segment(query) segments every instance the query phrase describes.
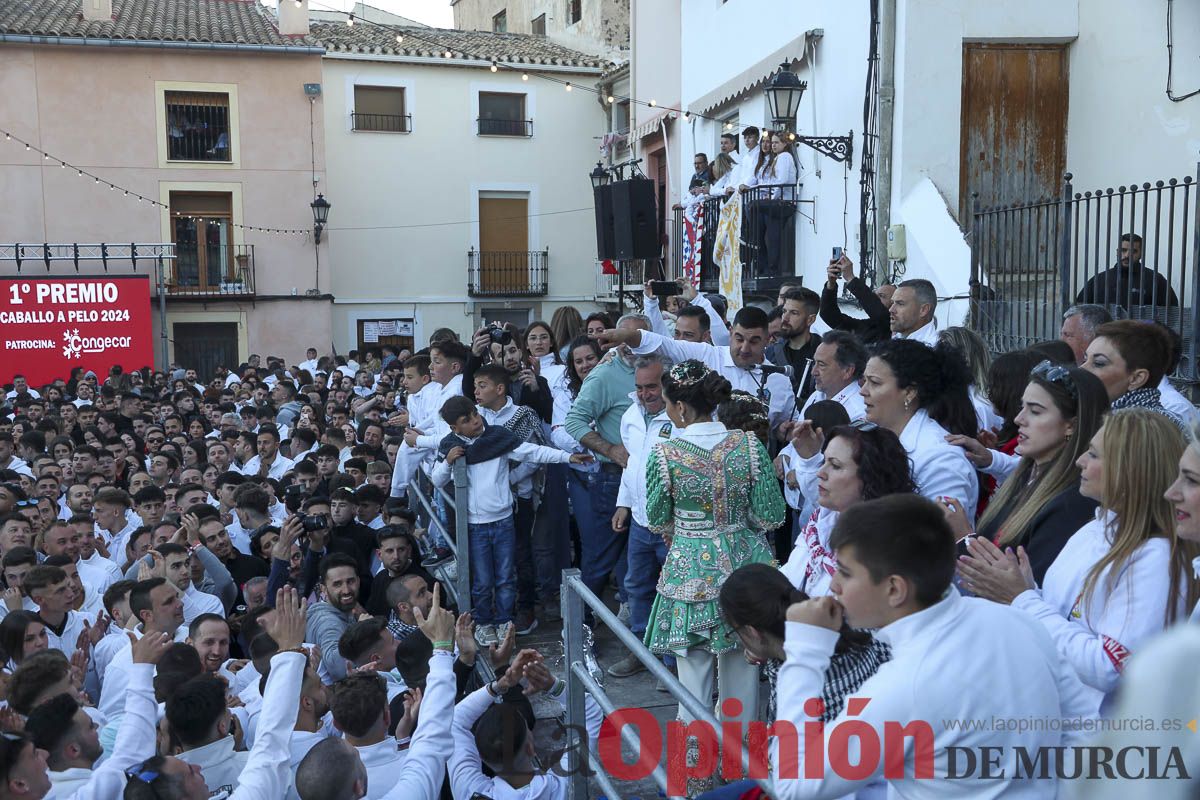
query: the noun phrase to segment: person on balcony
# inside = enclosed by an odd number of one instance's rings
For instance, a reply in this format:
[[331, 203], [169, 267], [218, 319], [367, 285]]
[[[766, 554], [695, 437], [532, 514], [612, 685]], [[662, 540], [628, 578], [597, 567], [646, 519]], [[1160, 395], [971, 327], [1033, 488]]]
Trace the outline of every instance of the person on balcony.
[[1145, 267], [1142, 262], [1143, 242], [1141, 235], [1131, 233], [1121, 235], [1118, 251], [1118, 263], [1111, 268], [1094, 276], [1076, 297], [1076, 303], [1100, 304], [1107, 307], [1120, 306], [1127, 309], [1134, 306], [1150, 306], [1156, 308], [1179, 308], [1179, 301], [1167, 279], [1156, 271]]
[[748, 126], [742, 132], [744, 147], [744, 152], [735, 159], [739, 169], [732, 182], [736, 186], [743, 184], [753, 177], [757, 169], [761, 151], [759, 146], [760, 132], [756, 126]]
[[[839, 259], [831, 260], [827, 269], [827, 280], [822, 292], [820, 312], [821, 319], [833, 329], [846, 331], [858, 336], [867, 344], [889, 338], [891, 334], [889, 312], [895, 287], [887, 283], [874, 290], [863, 280], [855, 276], [853, 262], [843, 253]], [[839, 306], [838, 278], [845, 280], [845, 287], [859, 302], [863, 311], [867, 313], [867, 318], [852, 317], [844, 313]]]
[[760, 275], [778, 275], [782, 273], [784, 243], [783, 234], [788, 220], [795, 212], [795, 195], [798, 172], [796, 160], [785, 137], [777, 132], [770, 132], [767, 138], [768, 144], [760, 155], [754, 175], [739, 188], [745, 193], [753, 190], [750, 216], [751, 226], [757, 211], [757, 230], [751, 229], [759, 247], [757, 260]]
[[706, 184], [711, 183], [712, 179], [708, 157], [706, 153], [701, 152], [695, 154], [693, 163], [695, 171], [690, 181], [691, 184]]
[[712, 182], [708, 189], [708, 196], [724, 198], [732, 195], [736, 188], [734, 181], [738, 167], [737, 162], [729, 155], [725, 153], [720, 153], [713, 162], [710, 169]]

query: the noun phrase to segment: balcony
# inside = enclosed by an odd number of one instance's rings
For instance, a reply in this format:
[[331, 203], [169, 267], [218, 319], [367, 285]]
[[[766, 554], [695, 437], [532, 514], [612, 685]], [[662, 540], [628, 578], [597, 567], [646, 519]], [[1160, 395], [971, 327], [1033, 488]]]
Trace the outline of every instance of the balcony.
[[168, 298], [187, 299], [191, 298], [216, 299], [231, 297], [251, 297], [255, 295], [255, 274], [254, 245], [232, 245], [210, 244], [200, 250], [180, 244], [175, 247], [176, 258], [166, 263], [165, 280]]
[[[795, 201], [772, 199], [772, 193], [778, 194], [780, 189], [793, 196], [797, 194], [796, 186], [758, 186], [742, 194], [743, 206], [742, 227], [739, 239], [742, 265], [742, 286], [744, 294], [775, 298], [783, 280], [795, 276], [795, 218], [797, 205]], [[710, 198], [702, 202], [703, 235], [700, 244], [700, 285], [703, 292], [719, 292], [719, 266], [713, 261], [713, 250], [723, 198]], [[683, 208], [677, 208], [673, 211], [672, 262], [682, 276], [686, 233]], [[779, 253], [770, 259], [767, 242], [774, 241], [774, 231], [778, 231]]]
[[398, 115], [351, 112], [352, 131], [361, 132], [411, 133], [412, 114]]
[[529, 138], [533, 136], [532, 128], [533, 120], [511, 119], [477, 118], [477, 125], [478, 136], [492, 136], [522, 138]]
[[521, 297], [542, 296], [547, 293], [548, 248], [542, 251], [477, 251], [471, 248], [468, 253], [468, 295], [472, 297]]

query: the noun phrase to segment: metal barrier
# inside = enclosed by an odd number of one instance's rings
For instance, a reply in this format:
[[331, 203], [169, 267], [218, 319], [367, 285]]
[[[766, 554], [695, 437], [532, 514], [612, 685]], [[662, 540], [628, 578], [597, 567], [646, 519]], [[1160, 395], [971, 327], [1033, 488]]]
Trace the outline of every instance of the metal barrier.
[[[576, 732], [585, 729], [586, 719], [585, 715], [584, 692], [589, 692], [606, 715], [612, 714], [617, 708], [604, 689], [591, 675], [585, 662], [583, 625], [585, 604], [597, 620], [603, 622], [618, 639], [666, 688], [669, 694], [697, 720], [711, 726], [715, 732], [722, 729], [707, 704], [703, 703], [684, 687], [679, 681], [584, 583], [579, 569], [567, 569], [562, 572], [561, 603], [566, 654], [568, 689], [567, 717], [568, 731]], [[568, 750], [568, 768], [570, 776], [570, 797], [574, 800], [589, 798], [588, 779], [577, 762], [579, 749], [571, 746]], [[618, 800], [623, 796], [604, 769], [590, 742], [587, 749], [589, 762], [595, 778], [609, 800]], [[621, 728], [622, 739], [637, 752], [641, 753], [640, 738], [630, 725]], [[660, 762], [651, 774], [662, 792], [667, 792], [667, 777]], [[749, 748], [740, 747], [743, 775], [749, 775]], [[774, 796], [769, 779], [755, 781], [770, 796]]]
[[[470, 573], [470, 558], [468, 542], [468, 523], [469, 519], [468, 502], [469, 481], [465, 459], [451, 466], [454, 486], [453, 496], [442, 487], [430, 486], [431, 492], [427, 493], [422, 485], [423, 472], [418, 468], [408, 488], [411, 509], [420, 516], [422, 508], [429, 519], [428, 527], [436, 527], [454, 555], [452, 560], [445, 561], [433, 567], [431, 571], [435, 578], [447, 587], [460, 614], [471, 611]], [[449, 532], [434, 508], [433, 500], [438, 494], [454, 508], [454, 536]], [[496, 677], [487, 657], [476, 657], [475, 668], [483, 682], [489, 682]], [[455, 570], [451, 574], [451, 564]]]

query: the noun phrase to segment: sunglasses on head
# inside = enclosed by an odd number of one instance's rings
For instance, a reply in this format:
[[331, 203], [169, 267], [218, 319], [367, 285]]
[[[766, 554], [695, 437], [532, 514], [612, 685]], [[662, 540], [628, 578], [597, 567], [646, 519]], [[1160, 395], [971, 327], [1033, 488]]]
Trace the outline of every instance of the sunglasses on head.
[[1040, 378], [1049, 382], [1062, 384], [1074, 398], [1078, 400], [1078, 391], [1068, 367], [1054, 363], [1047, 359], [1035, 366], [1031, 372], [1031, 376]]
[[146, 762], [142, 762], [141, 764], [127, 769], [124, 773], [127, 779], [134, 779], [139, 781], [148, 785], [152, 783], [160, 777], [161, 773], [158, 771], [146, 769], [145, 766]]

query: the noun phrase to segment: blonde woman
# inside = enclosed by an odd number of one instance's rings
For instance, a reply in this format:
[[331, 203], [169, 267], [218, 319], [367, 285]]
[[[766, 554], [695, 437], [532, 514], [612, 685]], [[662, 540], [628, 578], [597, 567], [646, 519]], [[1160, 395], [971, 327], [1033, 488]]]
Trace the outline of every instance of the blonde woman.
[[[1179, 461], [1177, 478], [1165, 494], [1166, 500], [1171, 503], [1174, 510], [1177, 535], [1188, 542], [1200, 543], [1200, 424], [1192, 425], [1189, 445], [1184, 450]], [[1200, 622], [1200, 604], [1196, 604], [1191, 613], [1190, 622]], [[1200, 570], [1200, 557], [1193, 561], [1193, 570]]]
[[1081, 472], [1080, 492], [1101, 504], [1096, 519], [1074, 533], [1046, 573], [1041, 589], [1036, 587], [1024, 548], [1002, 551], [980, 536], [969, 542], [970, 555], [960, 559], [959, 570], [968, 587], [978, 595], [1023, 609], [1041, 621], [1056, 642], [1060, 653], [1073, 667], [1099, 714], [1106, 711], [1128, 657], [1151, 637], [1165, 629], [1195, 604], [1198, 595], [1191, 564], [1200, 547], [1177, 536], [1174, 510], [1165, 495], [1185, 446], [1177, 428], [1167, 416], [1146, 409], [1134, 408], [1113, 412], [1078, 462]]

